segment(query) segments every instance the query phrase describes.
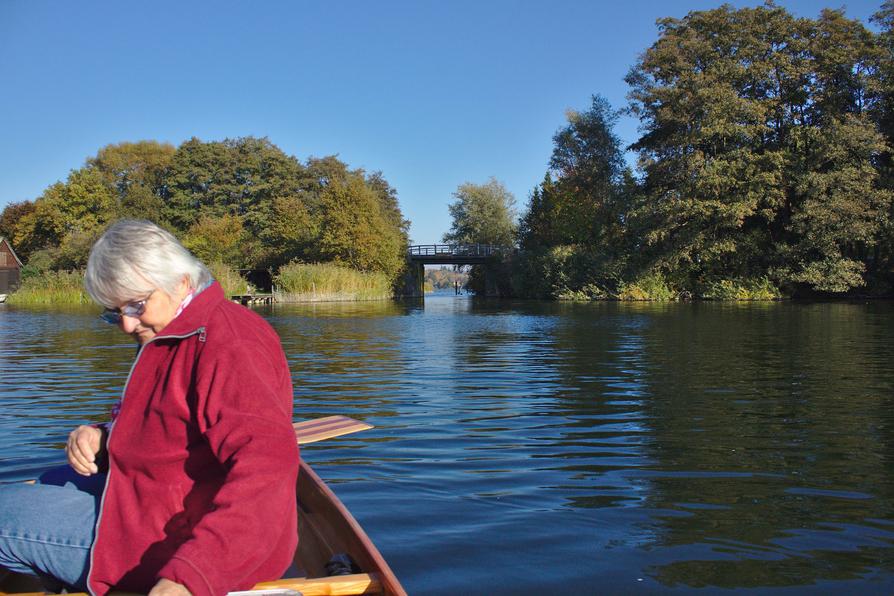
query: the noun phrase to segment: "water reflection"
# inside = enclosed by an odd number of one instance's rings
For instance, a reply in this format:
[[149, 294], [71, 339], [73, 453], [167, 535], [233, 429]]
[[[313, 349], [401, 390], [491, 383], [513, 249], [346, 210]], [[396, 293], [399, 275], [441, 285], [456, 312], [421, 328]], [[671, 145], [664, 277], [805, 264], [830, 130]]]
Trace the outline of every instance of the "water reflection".
[[[376, 424], [373, 431], [305, 447], [304, 454], [351, 508], [413, 593], [528, 593], [557, 589], [571, 593], [690, 590], [700, 588], [890, 592], [894, 589], [892, 498], [892, 328], [894, 309], [890, 304], [564, 304], [479, 302], [451, 295], [404, 303], [278, 305], [259, 310], [279, 332], [295, 379], [298, 418], [344, 413]], [[127, 339], [95, 319], [95, 308], [60, 313], [0, 308], [0, 480], [19, 480], [60, 457], [58, 448], [73, 423], [102, 417], [119, 392], [134, 352]]]
[[[702, 545], [703, 557], [654, 566], [655, 577], [667, 585], [742, 587], [804, 585], [823, 580], [858, 579], [885, 561], [894, 535], [869, 519], [890, 517], [891, 483], [882, 457], [891, 440], [882, 416], [891, 395], [887, 358], [876, 342], [888, 342], [871, 317], [860, 317], [861, 309], [843, 303], [744, 309], [731, 313], [698, 305], [648, 329], [643, 348], [654, 365], [649, 375], [649, 412], [656, 438], [648, 449], [660, 463], [647, 504], [658, 511], [660, 545], [675, 548]], [[683, 476], [665, 474], [679, 470]]]
[[133, 342], [99, 320], [95, 308], [80, 307], [62, 311], [21, 309], [5, 305], [0, 311], [0, 419], [0, 480], [32, 477], [47, 465], [60, 462], [60, 449], [72, 428], [87, 421], [107, 419], [108, 409], [119, 397], [122, 375], [126, 376], [130, 359], [134, 353]]

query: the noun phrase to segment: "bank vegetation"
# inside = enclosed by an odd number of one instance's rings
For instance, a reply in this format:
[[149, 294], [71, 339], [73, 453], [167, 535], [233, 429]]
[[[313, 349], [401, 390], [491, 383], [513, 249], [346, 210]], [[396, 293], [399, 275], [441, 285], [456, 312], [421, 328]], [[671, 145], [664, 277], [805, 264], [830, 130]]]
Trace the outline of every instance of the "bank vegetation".
[[[188, 249], [210, 266], [231, 295], [251, 291], [236, 271], [264, 269], [279, 274], [292, 296], [319, 295], [366, 297], [390, 294], [404, 269], [409, 224], [400, 211], [396, 192], [381, 173], [350, 168], [334, 156], [298, 161], [265, 138], [248, 137], [208, 142], [193, 138], [176, 147], [153, 141], [127, 142], [103, 147], [81, 167], [70, 172], [66, 179], [49, 186], [38, 199], [9, 204], [0, 215], [0, 235], [9, 237], [25, 264], [22, 289], [10, 298], [11, 302], [82, 300], [81, 296], [62, 289], [62, 280], [73, 281], [83, 269], [92, 244], [110, 223], [125, 217], [149, 219], [173, 232]], [[312, 279], [309, 291], [299, 280], [301, 270]], [[328, 263], [328, 266], [301, 265], [305, 263]]]

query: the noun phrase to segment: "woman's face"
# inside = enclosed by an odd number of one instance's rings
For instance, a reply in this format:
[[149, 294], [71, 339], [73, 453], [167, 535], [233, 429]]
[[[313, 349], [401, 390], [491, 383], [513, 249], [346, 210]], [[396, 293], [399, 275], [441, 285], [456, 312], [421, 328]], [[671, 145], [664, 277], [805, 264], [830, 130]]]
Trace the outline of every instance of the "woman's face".
[[[190, 291], [185, 278], [178, 287], [173, 296], [162, 290], [158, 289], [154, 291], [145, 298], [145, 307], [143, 313], [134, 317], [122, 314], [119, 327], [125, 333], [135, 338], [138, 343], [145, 344], [162, 331], [173, 319], [180, 304]], [[126, 303], [122, 303], [119, 308], [124, 307]]]

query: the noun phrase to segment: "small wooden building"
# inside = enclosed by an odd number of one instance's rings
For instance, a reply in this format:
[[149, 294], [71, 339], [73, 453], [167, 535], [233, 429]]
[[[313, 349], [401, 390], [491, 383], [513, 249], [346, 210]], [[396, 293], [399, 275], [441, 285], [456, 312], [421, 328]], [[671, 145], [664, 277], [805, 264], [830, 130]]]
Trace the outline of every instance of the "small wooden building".
[[22, 264], [8, 239], [4, 237], [0, 237], [0, 294], [7, 294], [16, 291], [19, 287], [21, 280], [21, 272]]

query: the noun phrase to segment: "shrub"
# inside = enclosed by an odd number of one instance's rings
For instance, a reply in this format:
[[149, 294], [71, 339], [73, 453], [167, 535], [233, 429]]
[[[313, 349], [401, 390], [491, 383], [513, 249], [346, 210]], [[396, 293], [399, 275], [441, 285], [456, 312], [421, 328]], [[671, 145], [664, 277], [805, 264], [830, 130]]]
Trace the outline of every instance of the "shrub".
[[643, 275], [631, 282], [623, 282], [618, 286], [617, 299], [624, 301], [673, 301], [678, 299], [679, 295], [659, 272], [651, 272]]
[[515, 295], [524, 297], [580, 301], [602, 300], [613, 298], [617, 287], [621, 263], [597, 251], [578, 245], [561, 245], [542, 249], [529, 250], [514, 257], [512, 284]]
[[713, 280], [706, 283], [701, 294], [703, 298], [714, 300], [737, 300], [741, 301], [756, 300], [777, 300], [783, 297], [779, 289], [766, 277], [758, 278]]

